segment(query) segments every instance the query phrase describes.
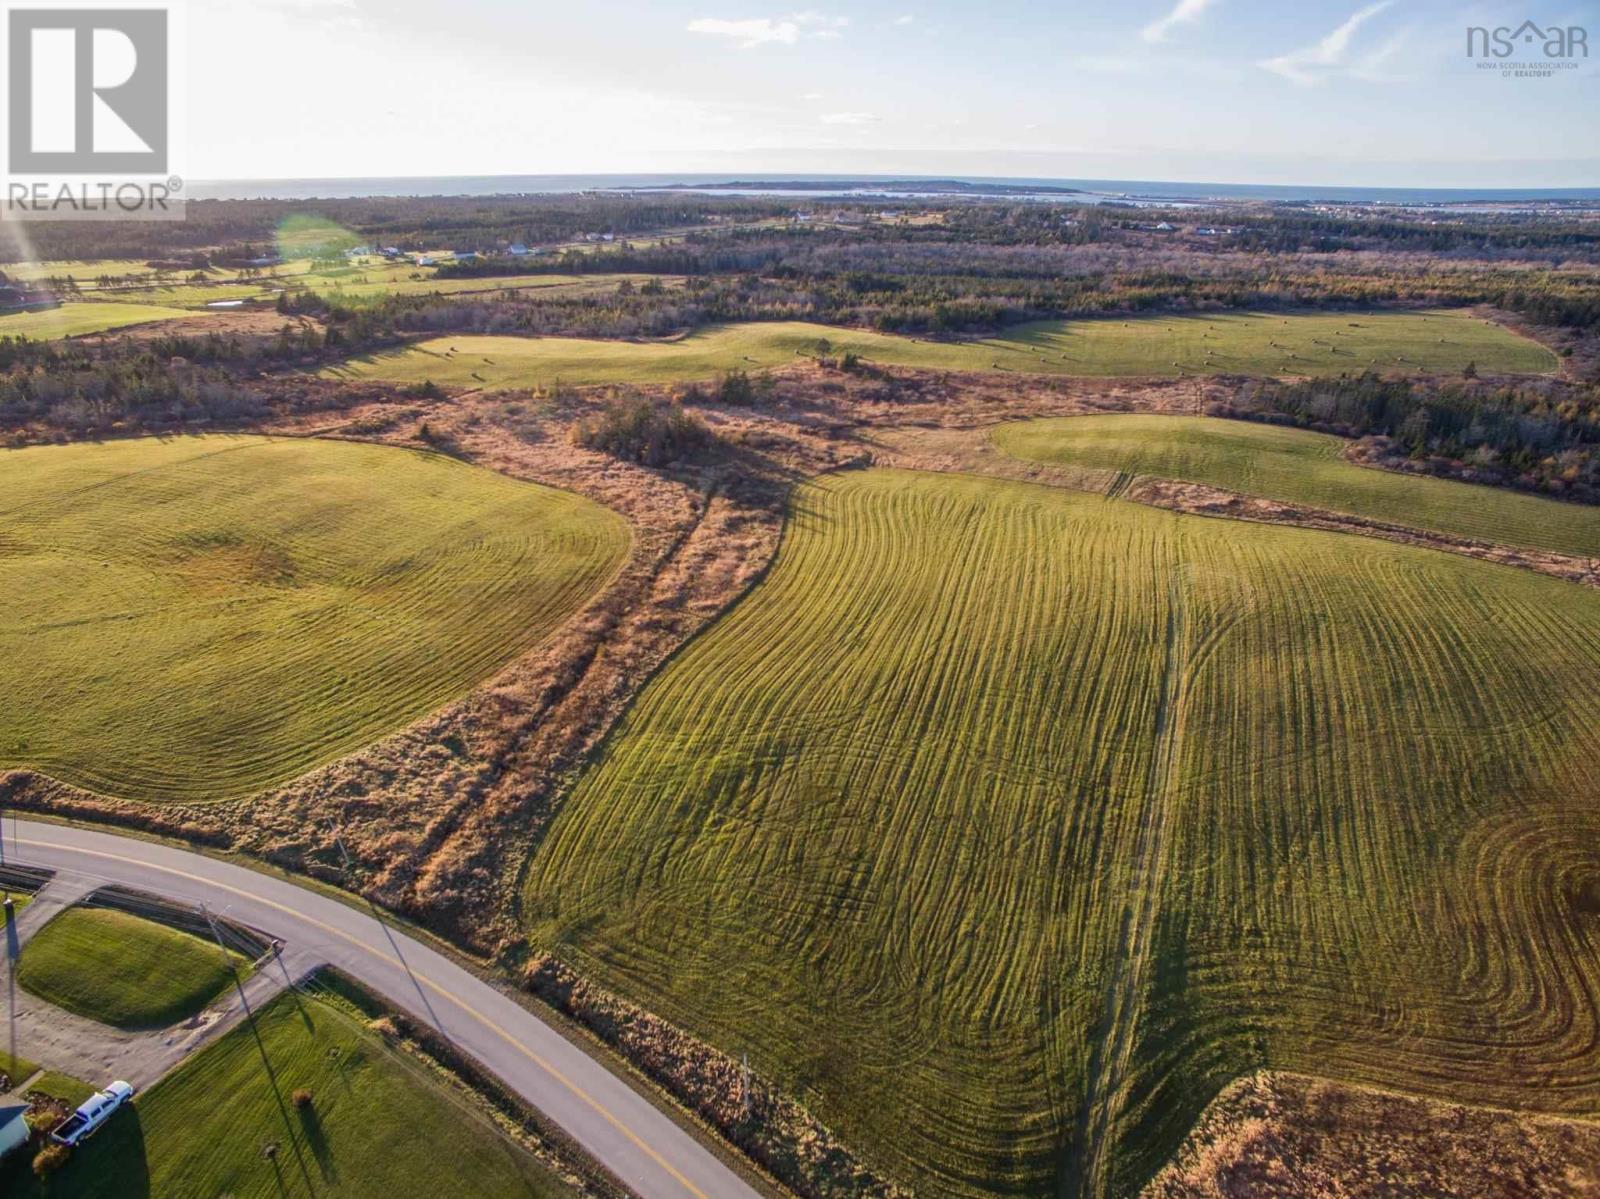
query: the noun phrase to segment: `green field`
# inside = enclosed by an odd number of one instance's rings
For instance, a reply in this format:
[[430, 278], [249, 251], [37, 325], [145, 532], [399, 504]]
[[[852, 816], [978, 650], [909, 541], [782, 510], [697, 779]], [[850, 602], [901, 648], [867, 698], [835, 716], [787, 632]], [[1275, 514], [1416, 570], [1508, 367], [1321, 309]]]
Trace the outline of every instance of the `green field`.
[[194, 801], [242, 795], [290, 778], [439, 707], [536, 645], [595, 593], [620, 563], [631, 541], [623, 519], [578, 496], [503, 477], [436, 454], [333, 441], [206, 436], [0, 451], [0, 768], [30, 766], [77, 785], [129, 798]]
[[71, 907], [55, 917], [28, 941], [17, 965], [17, 983], [25, 991], [77, 1015], [122, 1029], [161, 1029], [177, 1024], [201, 1011], [248, 970], [248, 964], [234, 954], [225, 959], [219, 946], [184, 932], [119, 911]]
[[114, 302], [69, 302], [56, 309], [0, 315], [0, 337], [21, 337], [44, 340], [109, 331], [134, 325], [194, 315], [175, 307], [138, 303]]
[[475, 278], [437, 279], [434, 269], [405, 266], [358, 267], [302, 273], [282, 273], [257, 280], [198, 284], [180, 282], [88, 292], [95, 303], [116, 301], [128, 305], [157, 305], [202, 310], [213, 301], [242, 300], [270, 303], [285, 289], [303, 289], [319, 293], [334, 302], [356, 307], [396, 295], [457, 295], [511, 291], [537, 291], [552, 295], [579, 295], [609, 293], [625, 280], [639, 287], [652, 277], [644, 275], [530, 275]]
[[1475, 539], [1586, 556], [1600, 556], [1600, 508], [1559, 502], [1503, 489], [1402, 474], [1354, 465], [1343, 458], [1345, 440], [1315, 432], [1220, 419], [1140, 415], [1107, 415], [1020, 422], [998, 427], [991, 436], [998, 449], [1019, 458], [1206, 484], [1264, 498], [1317, 507]]
[[105, 260], [50, 260], [39, 262], [0, 263], [0, 270], [9, 280], [24, 284], [41, 284], [53, 278], [71, 277], [87, 285], [100, 276], [129, 276], [150, 274], [150, 268], [143, 259], [109, 259]]
[[549, 385], [557, 380], [576, 385], [619, 383], [652, 384], [707, 378], [729, 370], [780, 367], [827, 347], [829, 354], [855, 353], [868, 362], [942, 370], [1018, 372], [1076, 376], [1158, 376], [1211, 372], [1328, 375], [1372, 369], [1458, 372], [1471, 362], [1483, 373], [1554, 371], [1557, 358], [1546, 348], [1465, 313], [1391, 313], [1282, 315], [1249, 314], [1034, 323], [1016, 326], [1002, 336], [967, 342], [932, 341], [800, 322], [753, 323], [710, 328], [670, 342], [468, 336], [439, 337], [396, 352], [349, 362], [332, 373], [398, 381], [517, 388]]
[[[557, 1199], [572, 1192], [423, 1070], [340, 1010], [290, 993], [186, 1063], [112, 1119], [47, 1185], [38, 1183], [22, 1157], [0, 1166], [0, 1190], [11, 1199], [165, 1199], [231, 1196], [235, 1199], [402, 1199], [409, 1196], [481, 1196], [485, 1199]], [[293, 1091], [311, 1090], [313, 1103], [303, 1110], [292, 1105]], [[278, 1147], [270, 1159], [263, 1151], [270, 1144]]]
[[1595, 1115], [1600, 1109], [1600, 809], [1600, 593], [1520, 570], [1366, 538], [1186, 516], [1080, 492], [971, 476], [869, 471], [829, 476], [799, 490], [777, 564], [755, 591], [650, 682], [559, 813], [529, 867], [524, 906], [534, 940], [774, 1077], [861, 1151], [927, 1195], [1128, 1195], [1152, 1174], [1225, 1082], [1262, 1064], [1491, 1104]]
[[[624, 281], [638, 287], [656, 277], [643, 274], [541, 274], [440, 280], [435, 267], [417, 267], [413, 262], [370, 259], [329, 266], [301, 258], [255, 272], [207, 268], [204, 282], [190, 282], [194, 272], [153, 272], [143, 262], [58, 262], [0, 267], [19, 281], [43, 284], [47, 280], [72, 278], [77, 288], [63, 308], [50, 313], [0, 316], [0, 335], [52, 338], [110, 330], [132, 324], [195, 315], [213, 302], [242, 300], [259, 305], [270, 304], [286, 289], [305, 289], [351, 307], [369, 304], [389, 296], [539, 291], [549, 296], [576, 296], [611, 293]], [[681, 279], [660, 279], [667, 287], [681, 286]], [[102, 274], [114, 280], [106, 287], [99, 282]], [[53, 320], [29, 319], [53, 315]]]

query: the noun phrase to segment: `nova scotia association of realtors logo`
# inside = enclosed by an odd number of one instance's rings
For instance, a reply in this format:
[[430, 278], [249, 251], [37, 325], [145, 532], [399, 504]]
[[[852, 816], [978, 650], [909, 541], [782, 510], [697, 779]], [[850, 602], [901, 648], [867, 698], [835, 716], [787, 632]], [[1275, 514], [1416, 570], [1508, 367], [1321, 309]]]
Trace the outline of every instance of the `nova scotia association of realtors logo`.
[[51, 5], [8, 8], [5, 22], [8, 112], [4, 124], [7, 142], [4, 216], [22, 219], [180, 219], [183, 214], [182, 178], [173, 172], [173, 20], [169, 8], [121, 6], [73, 7]]
[[1467, 31], [1467, 57], [1474, 61], [1479, 70], [1494, 72], [1503, 77], [1520, 78], [1547, 78], [1578, 70], [1589, 58], [1588, 30], [1584, 26], [1551, 24], [1541, 25], [1530, 19], [1517, 26], [1469, 27]]

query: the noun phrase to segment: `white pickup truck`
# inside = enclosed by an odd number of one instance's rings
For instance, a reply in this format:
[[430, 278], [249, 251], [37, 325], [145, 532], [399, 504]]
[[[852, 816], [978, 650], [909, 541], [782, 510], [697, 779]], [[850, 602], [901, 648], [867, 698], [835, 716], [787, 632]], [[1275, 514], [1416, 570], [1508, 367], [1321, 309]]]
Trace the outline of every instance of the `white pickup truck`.
[[76, 1146], [100, 1128], [116, 1110], [131, 1100], [135, 1090], [128, 1082], [116, 1081], [81, 1104], [76, 1111], [52, 1131], [51, 1136], [55, 1142], [68, 1146]]

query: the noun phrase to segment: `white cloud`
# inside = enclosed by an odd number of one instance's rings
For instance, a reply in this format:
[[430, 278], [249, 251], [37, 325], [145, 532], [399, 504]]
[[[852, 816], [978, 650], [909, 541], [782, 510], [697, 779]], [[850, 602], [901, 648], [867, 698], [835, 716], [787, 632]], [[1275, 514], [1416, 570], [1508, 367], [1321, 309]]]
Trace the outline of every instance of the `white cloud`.
[[742, 48], [749, 48], [770, 43], [793, 44], [799, 40], [800, 32], [799, 26], [791, 20], [775, 20], [768, 18], [733, 20], [704, 18], [691, 21], [687, 27], [688, 32], [734, 38], [739, 40]]
[[794, 45], [803, 38], [833, 39], [842, 36], [842, 31], [849, 23], [849, 19], [809, 10], [780, 17], [735, 19], [701, 18], [689, 21], [687, 32], [732, 38], [738, 41], [742, 50], [769, 44]]
[[1175, 25], [1195, 23], [1216, 0], [1178, 0], [1174, 8], [1163, 17], [1146, 26], [1141, 32], [1141, 36], [1145, 41], [1153, 43], [1164, 41]]
[[876, 122], [881, 119], [875, 114], [863, 112], [836, 112], [821, 115], [819, 119], [824, 124], [840, 126], [865, 126]]
[[908, 26], [914, 23], [915, 19], [914, 15], [909, 14], [905, 14], [894, 19], [892, 23], [896, 26]]
[[1261, 61], [1261, 67], [1299, 84], [1310, 85], [1336, 74], [1354, 74], [1373, 73], [1400, 47], [1392, 40], [1374, 54], [1359, 60], [1352, 58], [1351, 47], [1356, 34], [1364, 24], [1392, 6], [1394, 0], [1379, 0], [1359, 10], [1318, 42], [1281, 56]]
[[825, 94], [818, 92], [811, 92], [801, 95], [800, 100], [807, 102], [814, 102], [819, 101], [825, 98]]

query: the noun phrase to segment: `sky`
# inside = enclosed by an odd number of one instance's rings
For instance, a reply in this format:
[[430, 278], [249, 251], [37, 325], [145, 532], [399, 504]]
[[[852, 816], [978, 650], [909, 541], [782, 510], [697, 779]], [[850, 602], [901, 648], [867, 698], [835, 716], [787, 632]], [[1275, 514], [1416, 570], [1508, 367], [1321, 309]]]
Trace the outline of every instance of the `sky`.
[[[802, 8], [761, 0], [298, 0], [186, 0], [188, 177], [202, 179], [645, 172], [899, 174], [1369, 186], [1600, 187], [1600, 0], [1296, 0], [1066, 0], [1019, 6], [949, 0], [888, 0]], [[1466, 54], [1468, 27], [1519, 26], [1525, 21], [1587, 30], [1595, 56], [1552, 78], [1512, 78], [1478, 67]]]

